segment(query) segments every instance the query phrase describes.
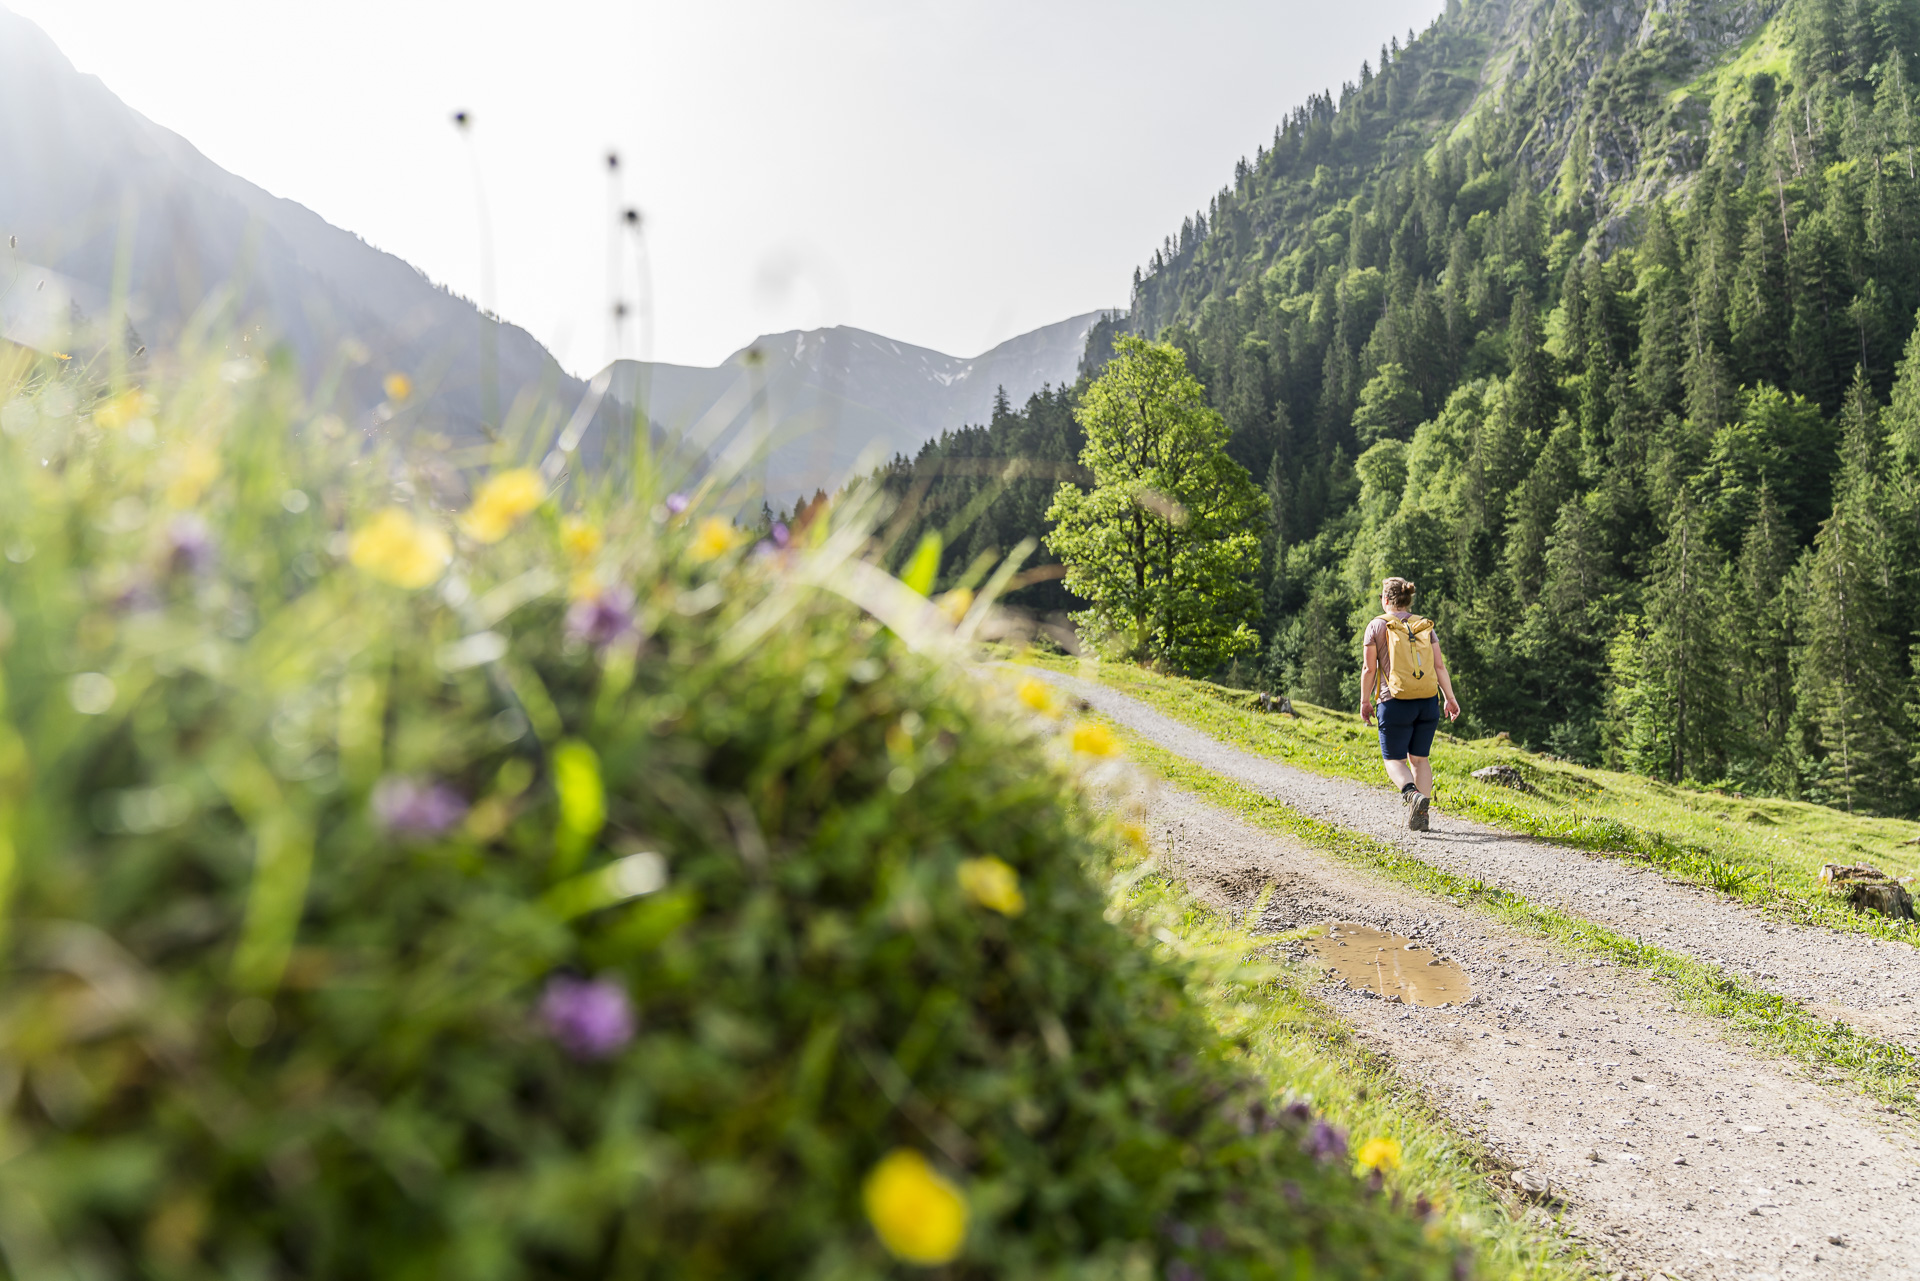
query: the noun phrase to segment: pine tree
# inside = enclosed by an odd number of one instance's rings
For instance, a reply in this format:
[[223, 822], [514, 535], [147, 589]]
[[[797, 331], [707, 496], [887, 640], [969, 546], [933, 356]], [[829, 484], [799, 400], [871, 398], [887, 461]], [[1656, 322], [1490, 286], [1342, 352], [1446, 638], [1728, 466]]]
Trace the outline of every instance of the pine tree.
[[1795, 610], [1788, 584], [1796, 551], [1792, 531], [1772, 497], [1771, 486], [1763, 482], [1741, 550], [1734, 581], [1734, 606], [1728, 634], [1735, 663], [1734, 682], [1748, 734], [1740, 750], [1766, 789], [1792, 794], [1797, 785], [1788, 733], [1795, 711], [1795, 689], [1789, 664], [1795, 640]]
[[1668, 724], [1658, 737], [1666, 747], [1666, 759], [1656, 764], [1670, 781], [1717, 779], [1726, 773], [1730, 702], [1726, 656], [1729, 642], [1726, 607], [1730, 587], [1726, 562], [1710, 536], [1706, 516], [1683, 489], [1669, 520], [1669, 534], [1657, 554], [1646, 607], [1645, 679], [1664, 695], [1663, 702], [1650, 704], [1646, 714], [1663, 716]]
[[1643, 301], [1639, 337], [1639, 359], [1635, 373], [1637, 389], [1643, 402], [1656, 414], [1679, 413], [1683, 410], [1684, 298], [1678, 253], [1664, 206], [1656, 205], [1652, 211], [1646, 241], [1638, 252], [1640, 287]]
[[1910, 790], [1904, 730], [1905, 648], [1890, 631], [1895, 576], [1882, 514], [1878, 458], [1881, 445], [1878, 416], [1863, 378], [1857, 378], [1844, 406], [1842, 465], [1833, 511], [1815, 539], [1802, 606], [1804, 632], [1793, 663], [1801, 717], [1820, 754], [1818, 781], [1826, 794], [1846, 808], [1883, 812], [1897, 808]]

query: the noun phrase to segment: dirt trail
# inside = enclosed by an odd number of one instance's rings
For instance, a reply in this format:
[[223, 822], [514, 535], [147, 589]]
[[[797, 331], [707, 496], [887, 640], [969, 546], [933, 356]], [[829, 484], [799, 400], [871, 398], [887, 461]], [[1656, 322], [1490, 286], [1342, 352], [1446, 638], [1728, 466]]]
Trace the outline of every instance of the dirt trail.
[[1642, 863], [1551, 845], [1434, 811], [1426, 834], [1406, 830], [1404, 811], [1384, 779], [1378, 786], [1320, 776], [1228, 746], [1109, 688], [1077, 678], [1035, 671], [1135, 732], [1201, 766], [1314, 816], [1392, 843], [1437, 867], [1474, 877], [1667, 949], [1721, 965], [1760, 987], [1793, 998], [1819, 1014], [1843, 1017], [1864, 1032], [1920, 1049], [1920, 949], [1846, 933], [1782, 923], [1706, 889], [1666, 879]]
[[1788, 1063], [1760, 1060], [1725, 1042], [1713, 1022], [1682, 1013], [1639, 971], [1597, 966], [1522, 931], [1357, 870], [1302, 842], [1263, 832], [1184, 792], [1158, 785], [1147, 800], [1150, 838], [1158, 856], [1213, 906], [1245, 912], [1268, 883], [1276, 886], [1259, 926], [1273, 933], [1330, 920], [1361, 922], [1409, 936], [1463, 965], [1476, 989], [1467, 1008], [1409, 1008], [1329, 984], [1324, 993], [1366, 1040], [1427, 1086], [1437, 1104], [1504, 1158], [1546, 1177], [1573, 1230], [1635, 1278], [1661, 1270], [1683, 1278], [1847, 1277], [1851, 1281], [1914, 1275], [1910, 1225], [1920, 1214], [1920, 1142], [1893, 1118], [1847, 1090], [1807, 1083]]

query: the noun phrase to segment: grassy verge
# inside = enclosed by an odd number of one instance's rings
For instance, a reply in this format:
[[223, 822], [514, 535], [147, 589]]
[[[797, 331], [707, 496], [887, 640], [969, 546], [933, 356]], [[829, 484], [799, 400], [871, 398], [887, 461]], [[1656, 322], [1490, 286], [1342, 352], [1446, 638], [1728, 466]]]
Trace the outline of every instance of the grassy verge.
[[1418, 1086], [1402, 1077], [1390, 1059], [1363, 1046], [1334, 1012], [1307, 992], [1311, 979], [1303, 967], [1271, 962], [1255, 955], [1273, 940], [1254, 938], [1251, 920], [1239, 923], [1196, 902], [1182, 885], [1144, 859], [1115, 871], [1115, 905], [1133, 924], [1194, 965], [1192, 991], [1218, 1028], [1241, 1045], [1250, 1066], [1271, 1081], [1284, 1081], [1331, 1123], [1348, 1130], [1352, 1149], [1372, 1138], [1391, 1138], [1400, 1144], [1403, 1164], [1390, 1186], [1405, 1202], [1425, 1198], [1438, 1225], [1476, 1244], [1478, 1275], [1528, 1281], [1565, 1281], [1596, 1276], [1597, 1263], [1580, 1243], [1560, 1229], [1555, 1218], [1510, 1193], [1506, 1165], [1440, 1113]]
[[[1920, 872], [1920, 823], [1852, 815], [1806, 803], [1671, 786], [1645, 777], [1584, 767], [1489, 740], [1466, 741], [1442, 733], [1434, 755], [1436, 806], [1455, 815], [1578, 849], [1639, 857], [1672, 878], [1706, 886], [1791, 921], [1913, 943], [1920, 940], [1920, 924], [1857, 913], [1826, 895], [1818, 879], [1824, 863], [1868, 862], [1898, 877]], [[1237, 748], [1314, 772], [1376, 784], [1381, 778], [1376, 736], [1354, 714], [1296, 703], [1297, 719], [1260, 713], [1250, 693], [1151, 672], [1135, 666], [1026, 655], [1020, 661], [1098, 681]], [[1530, 795], [1474, 780], [1471, 771], [1493, 764], [1512, 765], [1537, 789]]]
[[1920, 1116], [1920, 1060], [1908, 1049], [1861, 1033], [1843, 1021], [1822, 1021], [1788, 998], [1754, 988], [1716, 966], [1685, 957], [1475, 879], [1441, 870], [1383, 841], [1302, 814], [1265, 795], [1221, 777], [1116, 726], [1135, 760], [1173, 783], [1264, 828], [1305, 840], [1347, 862], [1383, 874], [1411, 888], [1472, 906], [1566, 946], [1646, 972], [1668, 990], [1683, 1008], [1719, 1020], [1754, 1048], [1797, 1061], [1821, 1075], [1843, 1079], [1891, 1108], [1910, 1116]]

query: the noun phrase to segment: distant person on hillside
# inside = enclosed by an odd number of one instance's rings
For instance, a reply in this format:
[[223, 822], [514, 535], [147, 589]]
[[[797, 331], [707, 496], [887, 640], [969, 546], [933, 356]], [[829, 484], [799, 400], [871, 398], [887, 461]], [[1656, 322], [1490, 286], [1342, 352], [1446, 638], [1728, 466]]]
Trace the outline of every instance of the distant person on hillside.
[[1446, 718], [1456, 719], [1460, 711], [1432, 621], [1411, 613], [1415, 583], [1393, 576], [1382, 583], [1382, 614], [1370, 622], [1364, 636], [1361, 716], [1371, 725], [1377, 708], [1381, 750], [1388, 778], [1400, 788], [1410, 830], [1427, 831], [1432, 788], [1430, 752], [1444, 704]]

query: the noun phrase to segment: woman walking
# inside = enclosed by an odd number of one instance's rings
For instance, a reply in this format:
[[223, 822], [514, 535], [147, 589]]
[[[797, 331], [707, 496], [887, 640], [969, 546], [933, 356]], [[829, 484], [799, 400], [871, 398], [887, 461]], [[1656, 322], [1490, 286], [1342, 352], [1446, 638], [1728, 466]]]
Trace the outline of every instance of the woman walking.
[[1442, 710], [1449, 720], [1456, 719], [1460, 710], [1432, 621], [1411, 613], [1416, 584], [1398, 577], [1388, 577], [1382, 585], [1382, 614], [1370, 622], [1363, 638], [1362, 722], [1372, 724], [1377, 709], [1379, 738], [1386, 773], [1401, 792], [1410, 830], [1426, 831], [1432, 791], [1431, 748]]

